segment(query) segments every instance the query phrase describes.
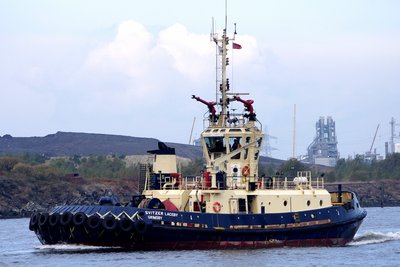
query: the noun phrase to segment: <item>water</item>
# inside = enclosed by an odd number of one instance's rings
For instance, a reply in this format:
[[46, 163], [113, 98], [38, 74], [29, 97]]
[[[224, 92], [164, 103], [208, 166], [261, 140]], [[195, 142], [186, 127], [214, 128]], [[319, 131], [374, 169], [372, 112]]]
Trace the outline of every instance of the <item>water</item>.
[[34, 233], [28, 230], [29, 219], [20, 219], [0, 220], [0, 266], [127, 266], [231, 266], [315, 266], [400, 266], [400, 207], [386, 208], [368, 208], [368, 215], [352, 243], [344, 247], [279, 248], [273, 249], [243, 250], [186, 251], [165, 251], [135, 252], [109, 248], [89, 247], [73, 245], [57, 245], [53, 246], [41, 245]]

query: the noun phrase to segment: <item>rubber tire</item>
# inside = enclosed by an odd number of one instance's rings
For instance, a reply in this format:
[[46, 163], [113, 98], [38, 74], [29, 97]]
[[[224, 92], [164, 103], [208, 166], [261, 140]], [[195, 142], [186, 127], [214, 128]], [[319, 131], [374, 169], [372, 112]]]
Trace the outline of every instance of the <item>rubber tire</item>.
[[125, 232], [129, 232], [133, 229], [134, 225], [132, 221], [128, 218], [121, 218], [119, 222], [118, 223], [120, 229]]
[[64, 214], [63, 212], [60, 218], [60, 224], [64, 226], [67, 226], [71, 224], [73, 217], [72, 213], [68, 212], [64, 212]]
[[36, 230], [38, 226], [38, 222], [40, 214], [41, 213], [36, 212], [32, 214], [29, 225], [29, 229], [32, 231]]
[[39, 219], [38, 223], [39, 227], [41, 227], [45, 226], [48, 222], [49, 218], [49, 214], [47, 213], [41, 213], [39, 217]]
[[50, 215], [49, 220], [49, 225], [53, 227], [57, 225], [60, 221], [60, 214], [58, 213], [54, 213]]
[[73, 219], [73, 221], [72, 219], [74, 225], [76, 226], [80, 226], [86, 223], [87, 219], [87, 217], [85, 213], [83, 212], [78, 212], [74, 214]]
[[147, 228], [147, 224], [142, 220], [139, 220], [135, 222], [135, 229], [138, 234], [144, 234], [146, 232]]
[[103, 219], [102, 226], [103, 224], [104, 229], [109, 230], [115, 230], [117, 226], [117, 222], [114, 217], [115, 216], [110, 215], [108, 216], [107, 216]]
[[89, 216], [86, 222], [87, 226], [91, 229], [94, 230], [99, 229], [102, 224], [102, 220], [99, 215], [95, 214], [94, 214], [90, 216]]

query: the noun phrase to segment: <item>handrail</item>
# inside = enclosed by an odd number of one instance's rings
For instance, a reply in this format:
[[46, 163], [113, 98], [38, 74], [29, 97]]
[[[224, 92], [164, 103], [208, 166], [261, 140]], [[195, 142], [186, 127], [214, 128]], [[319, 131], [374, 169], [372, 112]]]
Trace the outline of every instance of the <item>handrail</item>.
[[[301, 180], [290, 180], [286, 177], [282, 178], [271, 177], [267, 178], [263, 177], [256, 180], [256, 190], [291, 190], [295, 189], [299, 190], [314, 189], [324, 189], [324, 179], [320, 177], [313, 179], [309, 178]], [[171, 190], [176, 189], [189, 190], [198, 189], [205, 190], [212, 189], [210, 182], [201, 176], [196, 176], [194, 177], [185, 177], [180, 180], [181, 184], [179, 184], [179, 181], [171, 177], [165, 177], [159, 180], [159, 188], [154, 190]], [[246, 183], [241, 176], [227, 176], [224, 181], [216, 181], [217, 186], [216, 190], [223, 190], [246, 189]], [[146, 189], [151, 190], [149, 185], [147, 185]]]

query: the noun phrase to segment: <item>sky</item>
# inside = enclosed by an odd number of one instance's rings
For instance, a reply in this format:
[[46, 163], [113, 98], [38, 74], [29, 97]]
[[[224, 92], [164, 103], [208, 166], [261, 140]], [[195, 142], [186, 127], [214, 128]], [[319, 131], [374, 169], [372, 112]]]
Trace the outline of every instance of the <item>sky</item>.
[[[141, 137], [151, 137], [167, 142], [188, 143], [195, 117], [194, 136], [200, 136], [206, 107], [190, 98], [193, 94], [211, 101], [215, 100], [215, 48], [209, 37], [213, 18], [217, 32], [224, 28], [224, 0], [187, 1], [183, 0], [155, 1], [57, 0], [0, 0], [0, 135], [9, 134], [16, 137], [43, 136], [61, 131], [112, 134]], [[228, 32], [233, 33], [233, 23], [237, 24], [236, 42], [243, 46], [241, 50], [229, 50], [230, 64], [228, 71], [232, 92], [248, 92], [253, 100], [258, 119], [268, 134], [276, 138], [270, 140], [270, 145], [277, 149], [270, 152], [274, 158], [287, 159], [293, 155], [293, 113], [296, 104], [295, 156], [305, 155], [308, 146], [316, 135], [315, 124], [321, 116], [331, 116], [335, 122], [340, 156], [344, 158], [370, 150], [376, 127], [380, 124], [374, 146], [379, 154], [384, 155], [384, 143], [390, 140], [390, 121], [392, 117], [400, 123], [400, 0], [339, 0], [333, 1], [291, 0], [252, 0], [248, 1], [230, 0], [228, 4]], [[396, 127], [396, 135], [400, 133], [400, 126]]]

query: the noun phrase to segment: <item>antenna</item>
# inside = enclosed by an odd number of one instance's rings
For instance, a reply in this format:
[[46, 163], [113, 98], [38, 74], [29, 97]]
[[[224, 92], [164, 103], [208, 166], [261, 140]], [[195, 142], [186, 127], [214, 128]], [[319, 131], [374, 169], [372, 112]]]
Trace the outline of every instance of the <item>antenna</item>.
[[395, 139], [398, 139], [400, 137], [400, 133], [398, 134], [396, 134], [395, 126], [399, 126], [400, 124], [395, 122], [397, 121], [392, 117], [391, 122], [390, 120], [391, 130], [390, 145], [391, 153], [395, 153]]
[[[214, 17], [212, 21], [213, 22], [212, 33], [213, 37], [211, 39], [215, 42], [216, 46], [216, 84], [215, 103], [217, 103], [220, 108], [220, 112], [217, 119], [216, 123], [221, 126], [225, 124], [228, 114], [229, 105], [228, 92], [230, 89], [229, 78], [227, 78], [227, 67], [229, 63], [228, 53], [229, 49], [228, 47], [229, 41], [234, 40], [235, 36], [234, 34], [233, 38], [228, 37], [227, 30], [227, 25], [228, 21], [227, 14], [227, 10], [228, 0], [225, 0], [225, 28], [224, 28], [221, 36], [217, 33], [214, 32]], [[236, 33], [236, 23], [235, 25], [235, 35]]]
[[216, 42], [215, 33], [215, 26], [214, 17], [212, 17], [212, 22], [210, 36], [210, 41], [212, 41]]
[[296, 104], [294, 104], [293, 122], [293, 145], [292, 158], [296, 158]]
[[225, 0], [225, 30], [227, 30], [227, 0]]

